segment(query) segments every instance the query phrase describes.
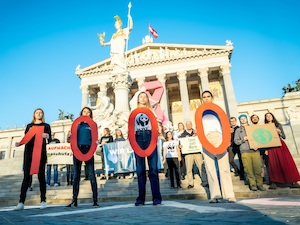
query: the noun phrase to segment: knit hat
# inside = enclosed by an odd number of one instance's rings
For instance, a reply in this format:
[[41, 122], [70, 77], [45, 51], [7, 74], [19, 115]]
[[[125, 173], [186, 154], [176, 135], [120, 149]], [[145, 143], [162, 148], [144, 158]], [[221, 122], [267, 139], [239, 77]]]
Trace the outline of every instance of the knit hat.
[[243, 119], [243, 117], [247, 119], [248, 119], [246, 114], [241, 114], [238, 118], [240, 121], [242, 117]]

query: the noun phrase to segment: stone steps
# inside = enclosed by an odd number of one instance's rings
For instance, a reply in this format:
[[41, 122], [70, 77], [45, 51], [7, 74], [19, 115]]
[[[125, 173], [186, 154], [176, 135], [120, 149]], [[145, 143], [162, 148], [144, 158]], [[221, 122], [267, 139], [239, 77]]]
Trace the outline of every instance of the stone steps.
[[[127, 177], [124, 179], [118, 179], [101, 180], [97, 176], [99, 202], [116, 201], [130, 201], [134, 202], [137, 196], [138, 190], [137, 179], [130, 179]], [[209, 193], [208, 189], [201, 186], [200, 176], [195, 175], [194, 184], [194, 188], [190, 189], [187, 189], [187, 180], [182, 180], [182, 189], [170, 189], [170, 182], [161, 172], [159, 176], [160, 180], [161, 193], [164, 200], [179, 199], [208, 199]], [[239, 177], [235, 177], [232, 172], [233, 185], [236, 198], [255, 198], [266, 197], [283, 196], [300, 195], [300, 189], [292, 189], [288, 187], [277, 188], [276, 190], [268, 190], [268, 185], [264, 185], [267, 191], [263, 192], [259, 191], [254, 192], [249, 190], [248, 186], [244, 185], [244, 182], [239, 180]], [[23, 178], [23, 174], [11, 175], [1, 176], [0, 193], [0, 206], [12, 206], [17, 204], [19, 198], [21, 183]], [[66, 204], [71, 202], [72, 196], [72, 186], [67, 186], [66, 181], [66, 172], [59, 171], [59, 179], [61, 186], [56, 187], [52, 186], [47, 188], [47, 204]], [[92, 194], [90, 182], [83, 179], [83, 176], [80, 185], [79, 202], [83, 203], [88, 203], [92, 202]], [[40, 202], [40, 195], [38, 182], [36, 174], [33, 177], [33, 191], [28, 191], [27, 193], [26, 204], [32, 205], [30, 204], [38, 205]], [[149, 180], [147, 182], [147, 187], [146, 200], [151, 202], [151, 192]], [[300, 155], [294, 158], [298, 168], [300, 170]]]

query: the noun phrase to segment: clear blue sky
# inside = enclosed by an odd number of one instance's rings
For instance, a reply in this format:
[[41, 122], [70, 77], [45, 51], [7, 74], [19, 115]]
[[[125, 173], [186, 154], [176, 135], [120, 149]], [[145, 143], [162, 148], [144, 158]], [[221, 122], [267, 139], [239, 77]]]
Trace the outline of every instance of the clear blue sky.
[[[114, 31], [114, 16], [119, 15], [126, 25], [128, 1], [120, 0], [111, 1], [91, 0], [60, 1], [56, 0], [1, 0], [0, 5], [0, 25], [1, 31], [0, 54], [0, 103], [1, 107], [0, 124], [1, 129], [18, 126], [29, 123], [34, 109], [41, 106], [45, 111], [46, 122], [50, 123], [58, 118], [59, 109], [72, 113], [77, 117], [81, 108], [81, 101], [80, 80], [74, 73], [76, 67], [79, 63], [82, 68], [103, 60], [109, 57], [109, 47], [101, 47], [96, 33], [105, 32], [109, 38]], [[169, 43], [219, 45], [224, 45], [227, 39], [231, 40], [234, 44], [231, 73], [237, 102], [283, 97], [282, 87], [300, 78], [300, 15], [299, 11], [300, 5], [298, 0], [253, 1], [230, 0], [213, 0], [209, 1], [193, 0], [178, 1], [160, 0], [145, 1], [139, 0], [132, 0], [131, 14], [133, 18], [134, 25], [129, 42], [129, 49], [142, 45], [142, 39], [148, 32], [147, 24], [150, 23], [159, 34], [159, 38], [154, 40], [157, 43]]]

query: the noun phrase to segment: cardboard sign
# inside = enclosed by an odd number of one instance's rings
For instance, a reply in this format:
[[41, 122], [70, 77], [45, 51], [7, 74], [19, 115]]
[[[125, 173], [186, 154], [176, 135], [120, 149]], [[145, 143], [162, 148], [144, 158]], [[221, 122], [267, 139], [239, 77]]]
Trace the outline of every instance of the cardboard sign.
[[73, 164], [73, 153], [71, 149], [70, 143], [59, 143], [55, 144], [48, 144], [47, 147], [47, 164]]
[[184, 154], [195, 153], [202, 152], [202, 146], [198, 138], [196, 136], [194, 137], [190, 137], [180, 138], [180, 145], [182, 145], [181, 151], [183, 155]]
[[250, 147], [252, 149], [262, 148], [275, 147], [281, 146], [280, 138], [276, 130], [274, 123], [269, 124], [255, 125], [249, 126], [245, 126], [246, 131]]

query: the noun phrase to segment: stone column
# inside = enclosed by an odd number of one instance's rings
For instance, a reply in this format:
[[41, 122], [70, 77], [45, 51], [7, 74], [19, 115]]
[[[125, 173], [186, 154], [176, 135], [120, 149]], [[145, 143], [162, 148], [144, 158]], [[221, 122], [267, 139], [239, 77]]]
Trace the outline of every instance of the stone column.
[[181, 72], [177, 72], [177, 76], [179, 81], [180, 91], [180, 95], [181, 97], [183, 118], [185, 122], [191, 120], [190, 110], [189, 103], [189, 98], [187, 86], [187, 80], [186, 82], [187, 75], [187, 71], [179, 71]]
[[200, 99], [202, 98], [201, 93], [202, 95], [202, 92], [206, 90], [210, 90], [209, 87], [208, 73], [209, 69], [207, 67], [205, 68], [199, 68], [198, 71], [198, 75], [200, 78], [201, 83], [200, 86]]
[[168, 91], [166, 85], [166, 74], [159, 74], [161, 75], [156, 75], [157, 79], [162, 83], [164, 90], [162, 97], [160, 101], [160, 106], [163, 111], [165, 114], [168, 120], [169, 120], [170, 117], [168, 96]]
[[11, 153], [12, 148], [13, 144], [13, 137], [9, 137], [10, 140], [8, 141], [9, 143], [7, 150], [5, 154], [5, 158], [3, 159], [7, 159], [12, 158]]
[[145, 81], [145, 77], [139, 77], [134, 79], [137, 81], [138, 89], [139, 91], [141, 87], [141, 86]]
[[230, 64], [225, 64], [227, 65], [221, 65], [220, 70], [221, 68], [221, 75], [223, 78], [225, 93], [226, 99], [225, 101], [228, 107], [229, 115], [228, 115], [229, 117], [233, 116], [236, 117], [238, 116], [238, 112], [236, 100], [234, 92], [233, 84], [231, 79], [230, 70]]
[[120, 112], [130, 112], [129, 107], [129, 88], [131, 87], [132, 83], [131, 77], [130, 77], [128, 72], [122, 72], [124, 73], [112, 74], [111, 78], [112, 82], [112, 86], [114, 90], [115, 96], [115, 111]]
[[89, 90], [89, 89], [88, 85], [83, 85], [85, 86], [81, 86], [80, 88], [82, 92], [82, 108], [88, 106]]

